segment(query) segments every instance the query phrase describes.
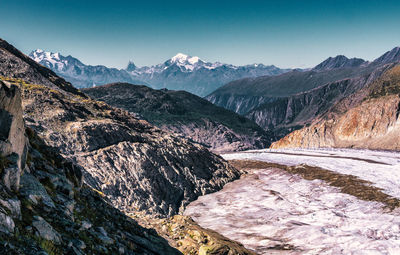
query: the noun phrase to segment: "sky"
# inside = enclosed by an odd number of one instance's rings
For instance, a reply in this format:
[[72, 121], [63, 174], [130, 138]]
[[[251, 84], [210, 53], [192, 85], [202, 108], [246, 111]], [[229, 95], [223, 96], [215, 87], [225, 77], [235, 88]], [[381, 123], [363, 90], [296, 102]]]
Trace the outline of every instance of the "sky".
[[6, 40], [25, 53], [37, 48], [76, 57], [86, 64], [96, 65], [101, 64], [110, 67], [124, 68], [130, 59], [138, 66], [151, 65], [163, 62], [180, 52], [212, 62], [217, 61], [238, 65], [258, 63], [271, 64], [285, 68], [304, 68], [314, 66], [330, 56], [342, 55], [372, 60], [400, 44], [400, 1], [383, 0], [343, 0], [297, 1], [213, 0], [160, 1], [86, 0], [0, 0], [0, 37]]

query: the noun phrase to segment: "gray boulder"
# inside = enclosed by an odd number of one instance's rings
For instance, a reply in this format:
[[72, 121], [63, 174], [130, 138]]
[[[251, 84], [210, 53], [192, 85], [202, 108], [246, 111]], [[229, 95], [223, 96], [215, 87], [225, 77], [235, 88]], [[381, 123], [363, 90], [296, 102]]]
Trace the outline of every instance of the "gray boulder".
[[46, 240], [54, 242], [56, 244], [60, 244], [62, 240], [60, 234], [56, 231], [53, 228], [50, 224], [45, 221], [42, 217], [38, 216], [34, 216], [33, 219], [32, 225], [36, 230], [37, 235]]

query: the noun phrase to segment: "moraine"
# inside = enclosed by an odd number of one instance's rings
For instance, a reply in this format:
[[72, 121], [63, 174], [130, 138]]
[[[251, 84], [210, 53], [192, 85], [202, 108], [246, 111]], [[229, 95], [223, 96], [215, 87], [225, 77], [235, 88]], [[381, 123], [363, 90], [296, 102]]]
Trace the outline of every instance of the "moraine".
[[[381, 151], [329, 149], [325, 150], [266, 150], [242, 152], [222, 155], [226, 160], [254, 160], [292, 166], [292, 170], [308, 167], [317, 169], [325, 174], [321, 179], [317, 172], [314, 179], [286, 170], [278, 165], [272, 165], [249, 170], [241, 179], [228, 184], [221, 191], [201, 197], [187, 207], [185, 214], [190, 216], [203, 227], [212, 229], [234, 240], [238, 241], [260, 254], [396, 254], [400, 249], [400, 210], [398, 206], [400, 199], [400, 153]], [[366, 188], [359, 190], [352, 190], [354, 184], [341, 187], [337, 183], [341, 180], [352, 180], [360, 183]], [[365, 196], [366, 190], [371, 192]]]

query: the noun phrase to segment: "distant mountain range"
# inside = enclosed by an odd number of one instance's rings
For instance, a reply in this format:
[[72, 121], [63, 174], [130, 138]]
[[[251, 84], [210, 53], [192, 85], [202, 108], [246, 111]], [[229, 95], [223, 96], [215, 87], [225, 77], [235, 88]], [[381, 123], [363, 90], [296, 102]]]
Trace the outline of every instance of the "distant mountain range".
[[281, 69], [272, 65], [255, 64], [242, 66], [237, 66], [229, 64], [205, 62], [198, 57], [193, 57], [180, 53], [163, 63], [152, 66], [137, 67], [132, 61], [128, 63], [127, 68], [123, 69], [109, 68], [101, 65], [93, 66], [84, 64], [77, 59], [71, 56], [65, 57], [58, 53], [47, 52], [39, 49], [28, 54], [32, 59], [57, 73], [78, 88], [84, 88], [116, 82], [124, 82], [147, 85], [156, 89], [166, 88], [172, 90], [184, 90], [200, 96], [206, 96], [223, 85], [234, 80], [241, 79], [247, 77], [255, 77], [269, 75], [278, 75], [290, 70], [288, 69]]
[[[246, 78], [231, 82], [220, 88], [205, 98], [215, 104], [234, 111], [254, 121], [264, 129], [273, 132], [275, 137], [284, 136], [292, 131], [309, 125], [315, 120], [334, 110], [342, 109], [345, 105], [338, 106], [337, 104], [347, 98], [351, 98], [358, 93], [357, 98], [364, 98], [362, 92], [380, 77], [392, 65], [400, 62], [400, 48], [397, 47], [371, 62], [356, 58], [350, 59], [341, 55], [329, 58], [310, 70], [301, 72], [295, 70], [276, 76], [265, 76], [254, 78]], [[353, 100], [345, 106], [349, 109], [355, 101]]]

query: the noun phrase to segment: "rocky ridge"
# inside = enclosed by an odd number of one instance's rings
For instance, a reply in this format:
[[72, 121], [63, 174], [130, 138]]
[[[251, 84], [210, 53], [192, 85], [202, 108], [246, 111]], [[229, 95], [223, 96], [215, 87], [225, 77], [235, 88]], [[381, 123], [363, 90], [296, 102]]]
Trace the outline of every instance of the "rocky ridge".
[[364, 60], [359, 58], [355, 58], [349, 59], [343, 55], [339, 55], [335, 57], [330, 57], [324, 61], [313, 68], [315, 70], [328, 70], [337, 68], [350, 67], [358, 67], [362, 65], [368, 63]]
[[2, 145], [0, 149], [0, 173], [2, 177], [0, 181], [0, 253], [5, 254], [122, 254], [181, 254], [178, 250], [171, 248], [166, 241], [153, 230], [146, 229], [105, 202], [101, 196], [82, 182], [82, 175], [81, 168], [57, 154], [55, 149], [48, 147], [30, 128], [25, 132], [21, 102], [21, 94], [18, 87], [7, 82], [0, 81], [0, 111], [3, 117], [0, 123], [1, 134], [0, 141]]
[[97, 100], [103, 101], [112, 106], [124, 109], [146, 120], [162, 129], [174, 132], [203, 145], [215, 152], [223, 152], [262, 148], [267, 148], [270, 144], [271, 138], [268, 133], [251, 121], [235, 113], [212, 104], [206, 100], [184, 91], [156, 90], [147, 87], [124, 83], [116, 83], [82, 90], [83, 92]]

